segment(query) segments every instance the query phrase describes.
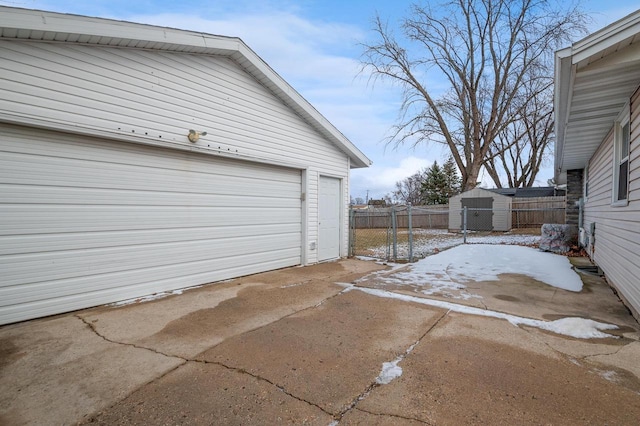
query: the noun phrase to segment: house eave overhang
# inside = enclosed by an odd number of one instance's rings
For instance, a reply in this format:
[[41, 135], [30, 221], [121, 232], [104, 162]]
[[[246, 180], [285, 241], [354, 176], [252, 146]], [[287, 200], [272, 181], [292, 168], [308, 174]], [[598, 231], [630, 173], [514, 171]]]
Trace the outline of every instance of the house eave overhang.
[[66, 43], [73, 43], [124, 48], [131, 48], [229, 57], [274, 94], [328, 140], [334, 144], [349, 157], [351, 168], [367, 167], [372, 164], [368, 157], [363, 153], [305, 99], [239, 38], [115, 20], [35, 10], [0, 6], [0, 39], [16, 39]]
[[556, 183], [561, 184], [566, 182], [566, 171], [585, 167], [612, 127], [615, 120], [633, 92], [640, 83], [640, 10], [598, 31], [567, 48], [557, 51], [555, 57], [555, 82], [554, 105], [556, 142], [554, 166]]

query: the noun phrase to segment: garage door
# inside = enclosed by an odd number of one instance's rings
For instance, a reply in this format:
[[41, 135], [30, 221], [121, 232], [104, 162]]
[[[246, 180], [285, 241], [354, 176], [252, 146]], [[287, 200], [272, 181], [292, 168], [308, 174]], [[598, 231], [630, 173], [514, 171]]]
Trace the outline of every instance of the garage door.
[[180, 151], [82, 137], [0, 124], [0, 323], [8, 323], [279, 268], [301, 264], [301, 172], [297, 170]]

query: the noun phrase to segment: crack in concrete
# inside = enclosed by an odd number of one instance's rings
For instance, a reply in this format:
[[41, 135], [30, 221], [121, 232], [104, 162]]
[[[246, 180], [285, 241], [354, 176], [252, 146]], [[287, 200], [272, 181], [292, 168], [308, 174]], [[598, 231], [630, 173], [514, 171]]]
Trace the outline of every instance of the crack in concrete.
[[206, 364], [216, 365], [227, 369], [233, 371], [248, 375], [249, 376], [260, 381], [263, 381], [273, 386], [282, 392], [290, 397], [314, 407], [318, 408], [325, 413], [335, 418], [334, 414], [332, 412], [328, 411], [321, 406], [305, 399], [301, 397], [299, 397], [288, 391], [282, 386], [272, 381], [267, 378], [254, 373], [252, 373], [243, 368], [234, 367], [230, 366], [218, 361], [196, 360], [188, 360], [191, 362], [196, 362]]
[[619, 347], [614, 351], [612, 352], [606, 352], [595, 354], [586, 355], [578, 359], [584, 360], [588, 360], [588, 358], [590, 358], [600, 356], [604, 356], [604, 357], [618, 354], [621, 350], [627, 346], [628, 345], [623, 345]]
[[[139, 345], [133, 343], [121, 342], [113, 340], [100, 333], [92, 323], [78, 315], [73, 315], [80, 320], [96, 335], [105, 341], [113, 344], [133, 347], [139, 349], [145, 350], [170, 358], [178, 359], [182, 361], [180, 364], [133, 391], [122, 399], [113, 404], [108, 408], [111, 408], [123, 400], [136, 393], [143, 387], [158, 380], [182, 366], [190, 362], [218, 365], [224, 368], [246, 374], [254, 378], [265, 382], [275, 387], [282, 392], [290, 397], [314, 407], [336, 419], [335, 414], [312, 402], [297, 396], [288, 391], [283, 387], [262, 376], [250, 372], [242, 368], [232, 367], [220, 362], [213, 362], [195, 358], [187, 358], [162, 352], [156, 349]], [[346, 292], [346, 288], [322, 300], [318, 304], [298, 310], [279, 318], [272, 322], [244, 332], [241, 334], [249, 333], [270, 325], [275, 322], [285, 319], [300, 312], [316, 308], [327, 301], [332, 299]], [[224, 342], [224, 340], [198, 353], [196, 357], [200, 354], [216, 347]]]
[[[365, 390], [352, 400], [353, 401], [334, 418], [339, 422], [347, 413], [353, 409], [359, 409], [356, 407], [359, 402], [363, 400], [376, 388], [382, 385], [376, 380], [369, 385]], [[401, 360], [404, 360], [413, 349], [422, 342], [423, 339], [440, 323], [442, 319], [448, 315], [450, 311], [445, 311], [419, 338], [416, 342], [411, 345], [404, 353], [405, 354], [400, 355]]]
[[149, 347], [145, 347], [131, 343], [120, 342], [110, 339], [98, 332], [93, 324], [78, 315], [74, 315], [79, 319], [95, 334], [107, 342], [119, 345], [133, 347], [139, 349], [146, 350], [170, 358], [175, 358], [181, 360], [182, 362], [149, 382], [144, 384], [127, 395], [122, 399], [112, 404], [109, 408], [113, 407], [125, 399], [139, 391], [143, 387], [162, 378], [181, 367], [190, 362], [217, 365], [230, 370], [246, 374], [258, 380], [268, 383], [287, 395], [297, 400], [318, 408], [325, 413], [333, 417], [335, 415], [322, 407], [312, 402], [297, 396], [288, 391], [283, 387], [262, 376], [250, 372], [245, 369], [241, 368], [232, 367], [220, 362], [214, 362], [203, 360], [187, 358], [167, 354]]
[[[360, 394], [344, 409], [337, 414], [329, 411], [317, 404], [291, 393], [282, 386], [262, 376], [250, 372], [243, 368], [233, 367], [217, 361], [210, 361], [194, 358], [187, 358], [162, 352], [156, 349], [131, 343], [116, 341], [107, 337], [98, 331], [93, 323], [78, 315], [73, 315], [81, 321], [97, 336], [105, 341], [113, 344], [132, 347], [138, 349], [146, 350], [168, 358], [174, 358], [182, 361], [181, 363], [165, 372], [161, 375], [144, 384], [110, 406], [109, 409], [139, 391], [145, 386], [161, 379], [167, 375], [190, 362], [217, 365], [226, 369], [248, 375], [257, 380], [262, 381], [276, 388], [288, 396], [294, 399], [319, 409], [326, 414], [332, 417], [335, 421], [340, 422], [344, 415], [354, 408], [373, 415], [394, 417], [400, 419], [413, 420], [426, 424], [430, 423], [421, 420], [392, 414], [375, 413], [356, 408], [357, 404], [364, 399], [377, 387], [382, 386], [375, 381], [371, 384]], [[450, 311], [446, 311], [439, 317], [401, 357], [402, 360], [431, 332]], [[338, 292], [324, 299], [315, 305], [304, 308], [286, 315], [276, 320], [277, 321], [287, 318], [300, 312], [316, 308], [329, 300], [349, 291], [349, 287]], [[258, 330], [271, 324], [271, 323], [243, 332], [243, 334]], [[206, 349], [205, 351], [211, 350], [225, 341], [222, 341]], [[88, 418], [91, 418], [96, 414], [94, 413]]]
[[104, 335], [99, 332], [94, 325], [85, 319], [78, 315], [73, 315], [82, 321], [95, 334], [99, 337], [108, 342], [114, 344], [133, 347], [139, 349], [145, 350], [164, 356], [168, 358], [173, 358], [181, 360], [185, 362], [190, 361], [183, 357], [178, 356], [165, 353], [153, 348], [138, 345], [133, 343], [121, 342], [110, 339]]
[[374, 412], [360, 408], [355, 408], [355, 410], [363, 412], [372, 415], [382, 417], [390, 417], [404, 420], [408, 420], [413, 421], [427, 425], [435, 425], [435, 423], [432, 423], [421, 419], [394, 414], [380, 413]]
[[[581, 366], [583, 366], [575, 363], [578, 361], [583, 361], [592, 362], [588, 358], [600, 356], [608, 356], [617, 354], [621, 350], [627, 345], [620, 346], [614, 352], [606, 352], [588, 355], [579, 356], [575, 356], [565, 352], [555, 347], [550, 343], [541, 338], [534, 330], [526, 327], [519, 327], [537, 341], [541, 343], [547, 347], [552, 351], [557, 354], [575, 364]], [[598, 362], [602, 361], [595, 361]]]

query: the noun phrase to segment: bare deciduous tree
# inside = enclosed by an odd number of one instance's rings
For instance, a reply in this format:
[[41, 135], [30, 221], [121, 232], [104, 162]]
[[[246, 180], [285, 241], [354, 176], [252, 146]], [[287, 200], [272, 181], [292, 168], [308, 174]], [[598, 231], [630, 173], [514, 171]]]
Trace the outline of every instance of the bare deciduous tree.
[[[539, 77], [537, 70], [544, 70], [555, 49], [577, 31], [583, 31], [586, 16], [575, 7], [556, 11], [558, 3], [545, 0], [453, 0], [436, 7], [414, 4], [402, 26], [406, 41], [400, 42], [379, 16], [375, 18], [374, 29], [377, 41], [364, 45], [363, 70], [374, 78], [385, 78], [399, 84], [404, 90], [400, 116], [391, 140], [396, 144], [434, 142], [447, 145], [462, 176], [462, 189], [467, 190], [476, 186], [480, 170], [487, 158], [497, 154], [495, 141], [515, 121], [522, 116], [521, 107], [535, 101], [535, 92], [522, 91], [522, 87], [536, 87], [529, 82]], [[439, 87], [433, 72], [446, 80], [445, 88]]]
[[396, 188], [392, 193], [387, 195], [385, 198], [392, 202], [389, 204], [394, 204], [398, 203], [402, 204], [421, 205], [423, 204], [422, 186], [425, 176], [426, 170], [421, 170], [400, 181], [396, 182]]
[[553, 130], [554, 126], [553, 117], [553, 86], [552, 76], [545, 79], [541, 77], [536, 81], [538, 96], [527, 96], [530, 101], [526, 104], [519, 107], [515, 119], [497, 137], [484, 164], [485, 168], [497, 187], [502, 188], [503, 176], [508, 187], [513, 188], [533, 186], [541, 166], [550, 153], [548, 149], [552, 144], [554, 139]]

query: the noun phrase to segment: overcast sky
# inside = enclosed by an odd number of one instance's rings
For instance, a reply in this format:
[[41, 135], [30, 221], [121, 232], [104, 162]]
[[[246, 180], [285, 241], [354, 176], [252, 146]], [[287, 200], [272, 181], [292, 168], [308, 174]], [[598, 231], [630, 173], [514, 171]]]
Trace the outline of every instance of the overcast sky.
[[[279, 74], [368, 156], [374, 163], [371, 168], [352, 170], [351, 195], [357, 197], [379, 198], [392, 190], [396, 182], [437, 161], [441, 163], [449, 155], [441, 145], [393, 148], [384, 143], [397, 117], [400, 95], [398, 87], [368, 84], [366, 76], [359, 75], [360, 43], [372, 39], [371, 22], [376, 13], [393, 25], [403, 16], [412, 2], [401, 0], [177, 0], [68, 0], [18, 0], [0, 1], [2, 5], [102, 17], [171, 27], [241, 38]], [[640, 7], [638, 0], [591, 0], [582, 2], [583, 7], [593, 18], [592, 31], [620, 19]], [[537, 177], [541, 187], [553, 176], [552, 165], [548, 164]], [[490, 185], [490, 180], [485, 176], [483, 181]]]

